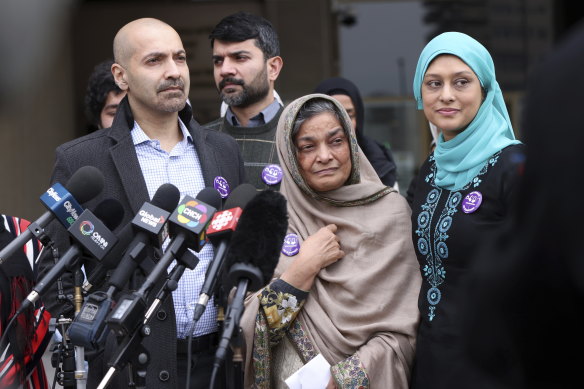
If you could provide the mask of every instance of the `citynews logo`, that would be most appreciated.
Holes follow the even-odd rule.
[[[58,193],[51,187],[46,192],[48,196],[52,198],[57,202],[61,201],[62,200]]]
[[[97,244],[100,249],[104,250],[108,247],[109,242],[102,237],[95,229],[94,225],[89,221],[83,221],[80,225],[80,231],[84,236],[90,236],[90,239]]]
[[[145,224],[150,226],[154,228],[158,226],[157,225],[161,224],[165,222],[165,220],[163,216],[157,217],[150,213],[144,210],[140,210],[139,214],[141,217],[140,221]]]
[[[70,201],[66,201],[63,205],[67,213],[69,213],[70,217],[67,217],[67,222],[71,225],[79,218],[77,211],[73,206]]]
[[[225,210],[214,217],[211,223],[211,226],[213,230],[220,230],[229,224],[229,222],[233,220],[233,213],[229,210]]]

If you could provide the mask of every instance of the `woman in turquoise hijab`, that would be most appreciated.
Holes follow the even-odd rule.
[[[460,321],[463,317],[459,300],[466,277],[481,244],[491,244],[491,236],[508,218],[512,199],[524,158],[524,147],[515,137],[500,87],[496,80],[493,60],[486,48],[470,36],[456,32],[446,32],[432,39],[422,51],[417,65],[413,86],[418,109],[423,109],[426,119],[440,131],[436,147],[420,169],[410,205],[412,210],[413,238],[423,280],[418,303],[421,316],[412,381],[412,388],[439,388],[457,382],[465,382],[472,373],[464,363],[458,345]]]

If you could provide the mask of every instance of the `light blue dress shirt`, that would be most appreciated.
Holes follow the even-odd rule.
[[[192,138],[185,125],[178,119],[183,138],[169,153],[162,149],[158,140],[150,139],[135,121],[131,134],[141,169],[145,179],[150,199],[151,199],[162,184],[170,183],[176,186],[180,191],[181,199],[186,195],[196,198],[197,194],[205,187],[204,179],[199,159]],[[187,329],[192,321],[194,307],[198,300],[201,288],[204,282],[206,270],[215,255],[211,244],[206,244],[199,253],[194,253],[200,260],[194,270],[186,269],[178,284],[178,288],[172,292],[177,326],[177,337],[181,339],[188,337]],[[211,298],[204,313],[198,322],[192,335],[196,337],[217,331],[217,310]],[[174,260],[168,270],[170,271],[176,264]],[[169,240],[163,245],[163,250],[168,246]]]

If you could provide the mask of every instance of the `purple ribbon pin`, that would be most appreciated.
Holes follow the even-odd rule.
[[[213,184],[215,189],[218,191],[222,198],[227,198],[230,193],[230,189],[229,185],[227,181],[224,177],[220,176],[218,176],[214,178],[214,182]]]
[[[286,235],[284,239],[284,243],[282,249],[282,253],[286,255],[287,256],[292,256],[296,255],[299,251],[300,247],[300,244],[299,239],[297,235],[293,233],[290,233]]]
[[[482,195],[479,191],[473,191],[466,196],[462,202],[462,208],[463,212],[468,214],[471,213],[475,212],[480,206],[481,205],[483,196]]]
[[[280,166],[275,164],[271,164],[266,166],[262,171],[261,176],[263,181],[268,185],[275,185],[281,182],[283,174],[283,170]]]

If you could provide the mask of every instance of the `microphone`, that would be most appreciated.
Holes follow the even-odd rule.
[[[49,210],[36,220],[29,225],[29,227],[3,249],[0,252],[0,265],[10,256],[24,245],[34,234],[45,246],[47,242],[44,236],[44,227],[55,218],[66,228],[70,227],[82,212],[83,210],[79,203],[84,203],[94,198],[102,191],[104,184],[104,178],[102,173],[96,168],[92,166],[84,166],[77,170],[70,178],[65,187],[57,182],[41,195],[40,199],[43,204]]]
[[[116,228],[122,220],[124,211],[122,205],[116,199],[105,199],[95,209],[95,214],[87,209],[81,213],[75,222],[68,230],[73,238],[74,242],[61,258],[43,277],[34,287],[22,304],[17,314],[23,311],[36,302],[39,298],[58,277],[68,268],[85,252],[89,252],[92,256],[98,260],[102,259],[116,243],[117,239],[111,230]]]
[[[145,202],[132,221],[125,226],[120,233],[121,237],[133,236],[133,239],[116,252],[104,259],[89,277],[83,287],[85,291],[89,291],[96,282],[101,282],[109,269],[117,268],[108,281],[108,285],[113,286],[118,290],[122,288],[144,257],[144,250],[147,244],[152,244],[159,248],[168,235],[168,228],[166,223],[170,212],[176,208],[180,197],[180,192],[174,185],[167,183],[159,187],[153,197],[151,202]],[[119,259],[125,251],[126,251],[122,259]]]
[[[136,327],[139,320],[143,318],[146,306],[145,297],[155,284],[162,274],[166,274],[168,267],[173,259],[180,261],[187,249],[194,249],[198,252],[206,242],[205,230],[215,212],[216,208],[200,200],[199,198],[195,199],[187,195],[180,202],[178,206],[168,219],[170,235],[172,239],[163,255],[148,276],[139,290],[131,294],[123,296],[118,303],[115,309],[108,317],[106,321],[119,336],[130,334]],[[207,198],[213,196],[219,199],[216,203],[221,204],[218,192],[213,188],[204,188],[198,195]],[[186,254],[185,258],[194,257]]]
[[[185,251],[181,258],[177,258],[178,263],[172,271],[162,288],[160,289],[145,315],[144,324],[146,324],[150,317],[159,307],[169,291],[174,291],[178,286],[178,281],[184,272],[186,267],[194,269],[198,263],[198,258],[188,251]],[[201,190],[197,196],[197,201],[200,201],[210,205],[215,208],[220,208],[222,200],[217,190],[209,187]]]
[[[99,285],[104,281],[108,271],[116,267],[116,265],[120,263],[120,259],[130,244],[135,235],[135,233],[132,227],[131,223],[127,223],[116,235],[118,242],[112,249],[94,268],[92,272],[83,283],[82,288],[86,293],[91,291],[94,286]]]
[[[173,259],[179,259],[186,250],[189,249],[199,252],[206,242],[206,235],[205,230],[216,210],[216,208],[198,199],[186,195],[180,202],[178,206],[169,218],[169,232],[172,239],[161,259],[159,260],[154,269],[148,276],[138,293],[143,295],[152,287],[161,274],[166,273],[166,270]],[[199,194],[203,197],[219,195],[217,191],[213,188],[204,188]]]
[[[255,196],[246,206],[231,240],[231,244],[226,261],[231,265],[227,278],[227,289],[237,285],[236,291],[232,302],[228,307],[222,335],[215,356],[213,376],[215,375],[226,356],[228,347],[232,337],[239,330],[239,322],[244,310],[244,299],[248,291],[257,291],[268,283],[271,279],[279,258],[284,238],[288,227],[286,203],[285,197],[278,192],[270,190],[264,190]]]
[[[217,282],[221,274],[225,260],[229,243],[232,235],[236,228],[244,207],[258,192],[254,186],[245,182],[235,188],[228,198],[225,204],[226,209],[215,214],[207,230],[207,236],[216,248],[215,257],[211,262],[207,270],[204,283],[201,289],[200,296],[198,301],[194,308],[192,323],[193,329],[204,312],[211,295],[214,293]]]
[[[102,261],[103,266],[99,267],[89,278],[84,287],[86,291],[90,289],[94,283],[104,277],[108,270],[114,267],[119,261],[119,265],[108,281],[109,289],[107,293],[100,291],[90,294],[87,298],[79,313],[68,329],[68,334],[73,344],[82,346],[88,349],[96,350],[105,342],[109,329],[106,324],[106,318],[114,304],[113,297],[116,291],[122,288],[145,256],[145,249],[149,243],[159,247],[168,235],[167,222],[169,214],[178,204],[180,192],[174,185],[168,183],[160,186],[153,197],[151,203],[145,202],[132,221],[122,229],[121,235],[135,236],[129,244],[124,244],[122,248]],[[120,262],[121,252],[128,247]]]
[[[184,241],[183,245],[192,250],[199,252],[206,242],[206,229],[212,217],[217,210],[217,208],[198,199],[194,199],[186,194],[169,219],[170,226],[169,227],[170,235],[173,240],[179,239]],[[209,198],[216,197],[214,193],[219,193],[213,188],[209,187],[203,189],[198,196],[202,195]],[[221,203],[214,200],[212,200],[216,205]]]
[[[170,263],[175,259],[180,263],[176,267],[184,267],[183,261],[191,265],[199,260],[186,249],[190,248],[199,251],[206,242],[206,236],[205,231],[213,214],[217,211],[215,207],[202,201],[202,198],[218,206],[222,203],[218,192],[213,188],[204,188],[194,200],[190,195],[183,198],[176,209],[169,218],[170,235],[172,239],[165,252],[138,291],[121,297],[115,308],[105,321],[116,335],[124,338],[119,344],[117,354],[108,364],[110,368],[97,388],[105,388],[116,372],[125,366],[129,348],[138,336],[138,327],[147,323],[150,314],[154,312],[158,302],[163,300],[159,294],[146,313],[146,295],[163,273],[165,274]],[[169,291],[169,287],[163,287],[163,291]],[[173,269],[172,273],[176,274],[180,272]]]

